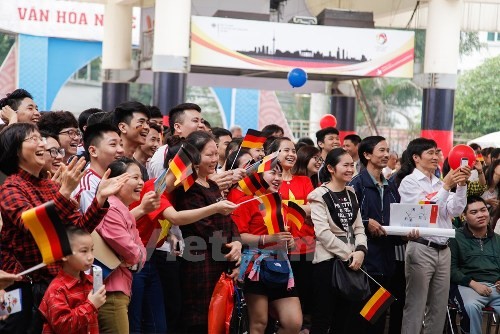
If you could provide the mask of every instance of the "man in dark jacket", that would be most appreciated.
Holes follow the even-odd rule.
[[[355,190],[360,204],[360,209],[366,234],[368,238],[368,251],[364,263],[369,274],[397,298],[391,309],[390,333],[400,333],[401,329],[402,311],[404,304],[404,290],[405,286],[404,271],[398,277],[403,277],[403,281],[399,281],[393,289],[396,265],[395,252],[395,245],[403,243],[401,237],[387,236],[384,226],[389,226],[390,203],[399,203],[400,197],[394,182],[384,178],[381,170],[387,166],[389,158],[389,147],[384,137],[378,136],[370,136],[361,141],[358,150],[360,161],[366,168],[353,178],[350,184]],[[384,313],[370,329],[370,333],[379,334],[384,333],[386,317]],[[372,294],[380,287],[370,280]],[[403,264],[400,271],[405,269]]]
[[[490,216],[484,200],[478,196],[468,196],[466,207],[464,211],[465,225],[456,231],[456,237],[450,241],[451,259],[451,283],[458,285],[458,290],[465,310],[470,320],[470,328],[464,328],[466,332],[475,333],[481,333],[482,317],[482,307],[489,306],[494,307],[496,314],[500,313],[500,262],[499,258],[500,252],[500,236],[495,234],[489,225]]]

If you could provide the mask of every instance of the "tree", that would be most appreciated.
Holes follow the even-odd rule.
[[[485,134],[500,130],[500,56],[488,59],[480,66],[460,76],[458,82],[455,99],[455,123],[454,128],[456,132]]]

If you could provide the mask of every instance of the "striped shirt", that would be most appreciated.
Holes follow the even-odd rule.
[[[86,173],[81,179],[79,184],[76,189],[72,192],[71,197],[76,199],[79,203],[81,213],[85,213],[91,204],[95,197],[101,178],[97,173],[90,168],[88,168]]]

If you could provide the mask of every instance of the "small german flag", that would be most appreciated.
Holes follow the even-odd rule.
[[[300,230],[305,221],[306,217],[306,212],[301,208],[299,204],[295,203],[296,202],[289,201],[287,205],[285,205],[286,218],[287,224],[294,223],[297,227]]]
[[[64,227],[55,209],[55,205],[53,201],[51,201],[24,212],[21,216],[24,224],[30,231],[39,249],[43,259],[43,263],[47,264],[51,264],[72,253],[71,247]]]
[[[480,152],[476,157],[477,162],[478,161],[483,162],[485,161],[483,156]]]
[[[248,130],[240,146],[242,148],[259,148],[263,147],[263,145],[267,138],[259,131],[251,129],[248,129]]]
[[[363,317],[371,323],[374,324],[378,319],[389,307],[395,299],[389,292],[382,287],[380,287],[374,295],[370,299],[363,308],[360,313]]]
[[[279,232],[285,232],[285,226],[284,222],[281,196],[276,192],[267,195],[259,198],[262,202],[264,206],[265,210],[264,221],[270,235]]]
[[[257,173],[253,173],[239,181],[238,184],[239,186],[246,195],[251,196],[257,195],[258,196],[264,194],[269,186],[267,182],[263,179],[262,175]]]
[[[196,179],[196,174],[193,168],[192,161],[187,151],[182,147],[181,147],[176,155],[172,160],[169,165],[169,169],[174,175],[176,179],[174,186],[178,185],[185,180],[190,176],[194,174],[193,178]]]
[[[252,173],[260,173],[271,170],[276,167],[276,166],[279,161],[277,157],[278,157],[279,151],[270,154],[266,156],[262,159],[248,167],[246,170],[247,175],[250,175]]]
[[[196,171],[194,169],[191,174],[182,182],[185,193],[195,182],[197,177]]]

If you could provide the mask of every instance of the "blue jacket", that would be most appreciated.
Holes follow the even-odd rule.
[[[352,179],[349,185],[354,188],[360,205],[360,209],[363,222],[368,240],[368,251],[364,263],[368,272],[375,275],[392,275],[395,268],[395,245],[403,244],[402,239],[396,236],[376,237],[372,237],[367,227],[368,219],[371,218],[375,220],[383,226],[388,226],[390,219],[390,203],[400,203],[400,196],[394,181],[387,180],[388,185],[384,185],[383,200],[383,205],[380,197],[380,193],[373,181],[367,169],[364,169]]]

